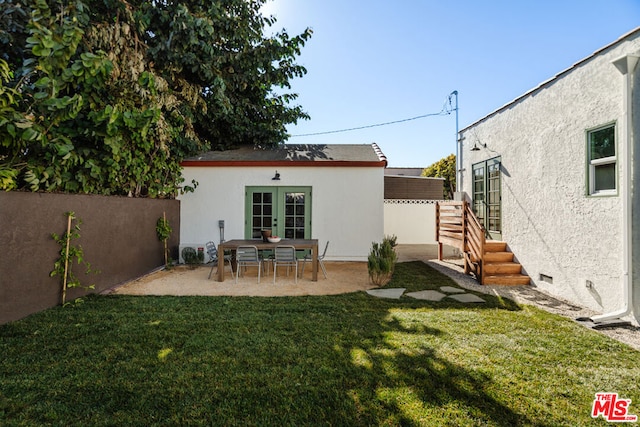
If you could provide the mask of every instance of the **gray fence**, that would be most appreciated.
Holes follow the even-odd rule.
[[[169,240],[172,258],[177,259],[179,242],[180,202],[175,200],[140,199],[136,198],[16,192],[0,192],[0,324],[19,319],[31,314],[61,304],[60,276],[49,277],[62,247],[51,237],[52,232],[63,236],[67,227],[67,212],[72,212],[81,220],[79,238],[72,241],[72,245],[80,245],[84,252],[84,258],[98,274],[85,275],[83,265],[73,265],[74,271],[83,285],[95,284],[94,292],[100,292],[150,272],[164,264],[163,247],[156,234],[156,221],[165,214],[173,230]],[[78,287],[68,291],[67,301],[88,293]]]

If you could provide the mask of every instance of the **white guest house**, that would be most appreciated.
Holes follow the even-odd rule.
[[[285,145],[276,149],[256,149],[249,147],[220,152],[209,152],[197,157],[187,159],[182,163],[185,182],[198,181],[196,192],[181,195],[181,220],[180,224],[181,246],[204,247],[205,242],[236,239],[260,239],[262,230],[271,230],[272,234],[288,239],[295,238],[318,239],[321,251],[330,242],[326,260],[366,261],[373,242],[380,242],[384,236],[383,202],[384,198],[384,169],[388,162],[377,145]]]

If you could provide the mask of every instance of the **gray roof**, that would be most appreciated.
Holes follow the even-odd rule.
[[[300,163],[306,164],[310,162],[319,163],[358,163],[386,165],[386,158],[377,145],[373,144],[286,144],[276,149],[264,149],[249,147],[242,147],[237,149],[222,151],[211,151],[183,160],[183,166],[212,166],[217,164],[240,165],[271,163],[294,165]]]

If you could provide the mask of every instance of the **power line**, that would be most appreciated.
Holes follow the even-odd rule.
[[[452,114],[451,113],[454,109],[451,104],[451,96],[449,94],[440,112],[434,113],[430,113],[409,118],[386,122],[356,127],[342,129],[336,130],[319,132],[303,134],[291,135],[290,138],[299,137],[315,136],[322,135],[340,133],[371,128],[406,122],[428,117]]]

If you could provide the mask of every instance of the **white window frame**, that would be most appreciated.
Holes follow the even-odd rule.
[[[608,123],[610,124],[587,130],[587,148],[588,170],[588,194],[592,196],[602,196],[617,195],[618,191],[617,153],[617,131],[615,123]],[[612,156],[595,159],[591,159],[591,135],[596,132],[612,127],[613,128],[614,138],[614,146],[615,154]],[[615,182],[613,189],[596,190],[596,184],[595,180],[596,172],[596,168],[600,166],[610,165],[614,165],[615,172],[614,176]]]

